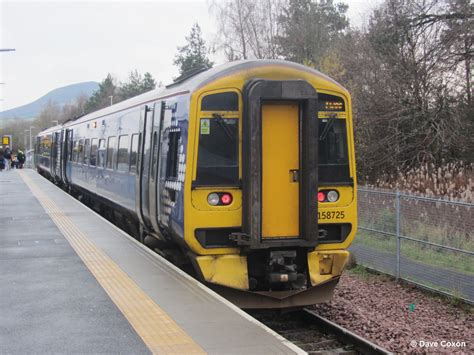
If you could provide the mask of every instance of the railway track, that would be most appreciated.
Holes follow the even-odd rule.
[[[342,354],[346,355],[367,354],[391,354],[389,351],[326,319],[320,316],[313,311],[308,309],[304,309],[297,311],[283,314],[281,313],[260,311],[250,312],[251,315],[305,351],[309,354]]]

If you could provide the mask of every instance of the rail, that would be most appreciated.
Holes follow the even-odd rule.
[[[309,309],[302,309],[302,314],[308,321],[316,324],[322,328],[329,331],[334,334],[338,340],[345,344],[353,346],[355,350],[363,354],[371,354],[378,355],[393,354],[385,349],[360,336],[349,330],[317,314],[313,311]]]
[[[283,313],[273,311],[255,310],[249,311],[250,314],[268,327],[282,336],[292,343],[308,353],[313,354],[327,353],[328,354],[368,354],[380,355],[391,354],[389,351],[343,327],[319,315],[311,309],[306,308]]]

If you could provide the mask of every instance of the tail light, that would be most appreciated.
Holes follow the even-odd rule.
[[[228,193],[225,193],[220,196],[220,200],[223,205],[228,205],[232,203],[232,195]]]
[[[321,191],[319,192],[318,193],[318,202],[324,202],[326,200],[326,196],[325,192]]]

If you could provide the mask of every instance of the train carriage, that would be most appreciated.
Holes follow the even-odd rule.
[[[329,300],[341,274],[348,257],[347,249],[354,237],[357,227],[355,166],[350,95],[342,86],[319,72],[295,63],[273,60],[251,60],[234,62],[204,71],[178,81],[163,89],[158,89],[84,116],[39,133],[36,160],[38,170],[55,179],[72,192],[84,196],[103,211],[113,211],[133,226],[137,238],[169,257],[182,257],[191,262],[198,278],[243,308],[281,308],[301,306]],[[40,142],[52,141],[49,153],[56,158],[46,160],[47,151]]]

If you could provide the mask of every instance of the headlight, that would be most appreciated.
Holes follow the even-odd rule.
[[[327,192],[327,201],[330,202],[335,202],[339,199],[339,195],[337,191],[335,190],[331,190]]]
[[[209,193],[207,200],[209,204],[209,205],[214,206],[218,205],[220,201],[219,195],[216,193],[211,193],[210,195]]]

